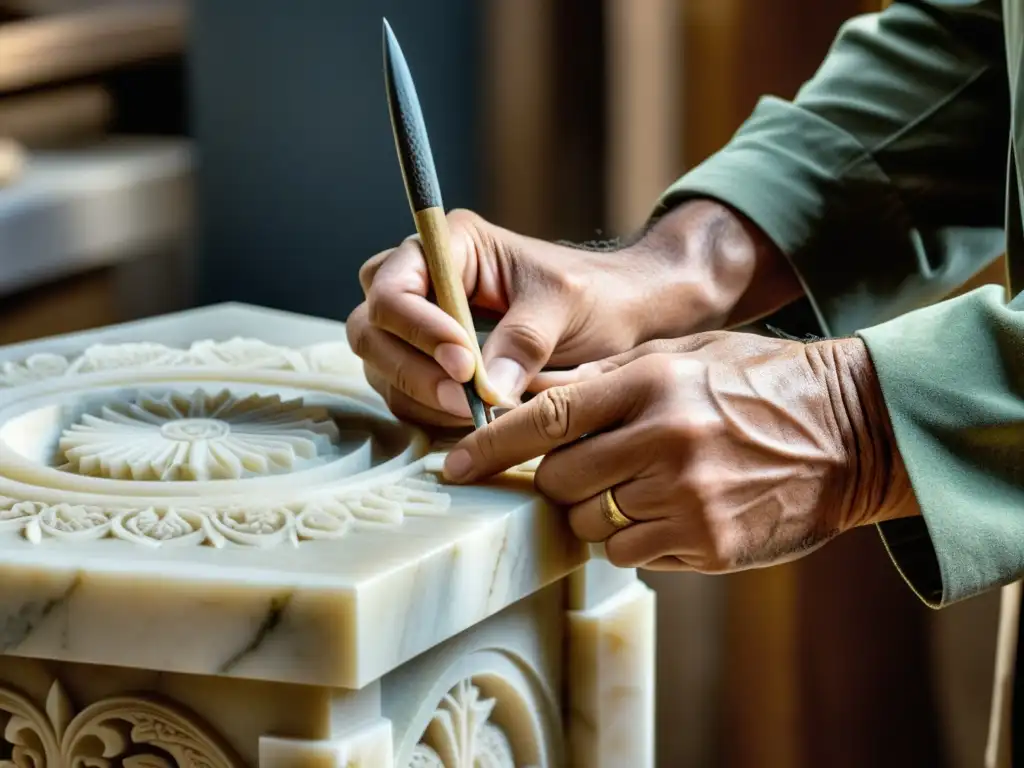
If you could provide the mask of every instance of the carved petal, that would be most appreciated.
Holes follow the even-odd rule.
[[[58,680],[54,680],[49,689],[45,705],[46,714],[52,727],[57,741],[62,738],[67,726],[74,714],[74,709],[63,687]]]
[[[9,715],[4,732],[4,740],[13,746],[8,766],[12,765],[18,768],[42,768],[61,764],[57,738],[50,718],[25,696],[21,692],[9,687],[0,687],[0,711]]]

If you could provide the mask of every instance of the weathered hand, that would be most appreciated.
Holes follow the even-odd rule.
[[[778,562],[804,555],[836,535],[858,525],[916,513],[916,505],[899,455],[866,348],[859,339],[805,343],[730,332],[711,332],[672,341],[652,342],[628,353],[560,375],[564,381],[463,439],[449,454],[444,470],[453,482],[471,482],[544,455],[534,480],[540,492],[569,508],[569,523],[581,540],[605,543],[608,559],[619,566],[723,572]],[[618,530],[603,515],[601,497],[607,488],[632,524]]]
[[[668,213],[635,243],[616,250],[591,250],[542,241],[501,229],[466,211],[449,214],[454,255],[473,309],[501,318],[482,351],[491,385],[515,402],[545,365],[571,366],[623,352],[647,340],[721,327],[757,271],[757,254],[766,240],[752,225],[717,203],[696,200]],[[460,384],[472,376],[473,362],[468,339],[460,326],[428,299],[429,277],[417,238],[410,238],[394,249],[378,254],[365,264],[359,276],[367,299],[347,319],[350,346],[363,359],[367,378],[400,418],[446,426],[467,425],[469,412]]]

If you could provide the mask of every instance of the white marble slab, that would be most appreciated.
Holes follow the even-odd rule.
[[[563,516],[540,499],[526,477],[510,477],[484,487],[454,488],[440,485],[426,435],[393,419],[366,385],[339,323],[237,305],[227,305],[0,349],[0,498],[0,653],[167,671],[358,688],[581,566],[590,555],[570,533]],[[285,413],[275,397],[300,401],[305,426],[295,426],[294,409]],[[256,416],[215,396],[222,392],[263,409]],[[211,439],[188,442],[180,433],[185,426]],[[75,464],[60,446],[86,446]]]

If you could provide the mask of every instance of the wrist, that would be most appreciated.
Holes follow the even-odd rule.
[[[756,244],[744,225],[733,212],[716,202],[708,200],[693,200],[678,205],[655,221],[630,248],[635,259],[654,261],[665,270],[665,278],[660,282],[665,301],[646,305],[658,311],[652,318],[656,325],[647,329],[647,338],[674,337],[724,327],[733,308],[748,289],[756,269]]]
[[[766,315],[799,297],[802,293],[802,287],[787,259],[761,229],[744,216],[726,205],[710,199],[697,199],[680,204],[659,218],[642,236],[626,249],[638,258],[656,261],[671,272],[671,278],[663,282],[669,299],[657,304],[656,326],[647,337],[674,336],[744,324]]]
[[[810,346],[819,348],[827,377],[831,379],[829,386],[847,461],[845,501],[840,505],[843,517],[839,526],[841,530],[920,514],[906,468],[901,457],[878,379],[866,345],[859,337],[815,342]]]

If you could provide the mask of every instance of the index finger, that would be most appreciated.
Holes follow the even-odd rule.
[[[637,405],[639,381],[623,368],[589,380],[546,390],[525,404],[510,410],[485,427],[476,430],[453,447],[446,459],[444,469],[446,478],[454,482],[467,483],[496,474],[538,457],[589,434],[606,430],[628,419]]]

